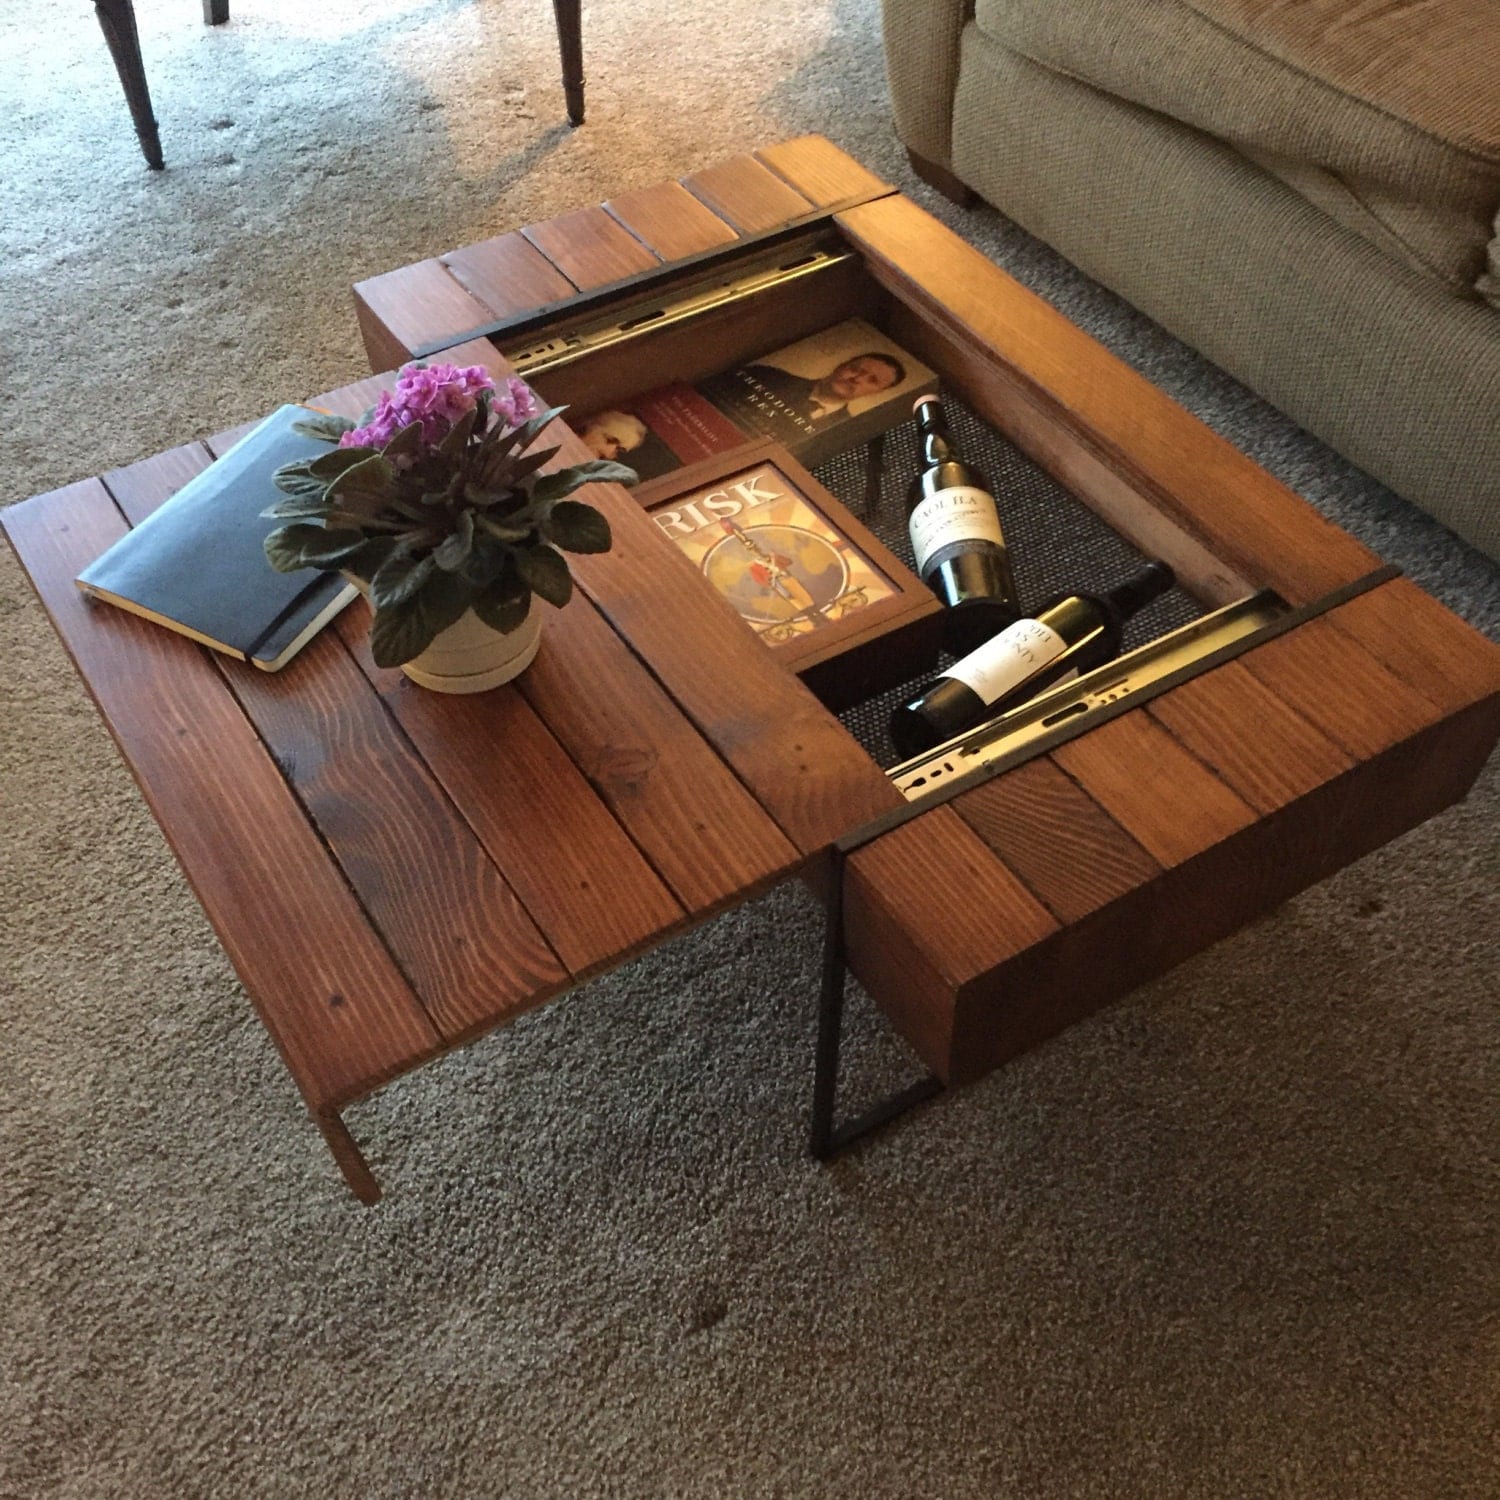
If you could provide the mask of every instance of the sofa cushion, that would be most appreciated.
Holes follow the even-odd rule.
[[[1023,56],[1109,93],[1170,116],[1226,141],[1387,254],[1472,296],[1477,292],[1500,201],[1500,7],[1495,0],[1065,0],[976,0],[976,21],[983,32]]]

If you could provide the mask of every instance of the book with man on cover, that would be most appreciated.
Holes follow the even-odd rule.
[[[357,594],[356,588],[334,572],[279,573],[267,561],[263,539],[280,523],[261,514],[284,497],[273,480],[281,465],[327,453],[328,443],[293,430],[314,409],[292,403],[279,408],[236,445],[192,479],[91,564],[74,581],[82,591],[267,671],[277,671]]]
[[[580,419],[577,430],[596,455],[632,466],[644,482],[761,437],[781,442],[802,464],[812,466],[907,419],[916,396],[937,391],[936,375],[893,341],[861,319],[850,319],[692,385],[678,383],[657,388]]]

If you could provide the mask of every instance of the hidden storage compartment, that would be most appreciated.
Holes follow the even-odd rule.
[[[1034,611],[1059,595],[1109,587],[1158,556],[1175,568],[1179,585],[1139,614],[1126,630],[1127,652],[1257,591],[1257,582],[1239,574],[1162,510],[1128,472],[1098,452],[1087,436],[1039,408],[1021,376],[976,340],[939,322],[913,297],[874,279],[857,253],[826,231],[778,252],[789,273],[780,280],[762,255],[749,269],[753,286],[739,294],[730,290],[736,267],[719,267],[710,279],[679,278],[546,330],[546,340],[499,341],[504,352],[550,404],[567,405],[575,429],[583,417],[662,385],[694,382],[763,356],[852,316],[871,323],[937,373],[957,449],[991,481],[1011,551],[1023,607]],[[916,465],[915,419],[908,417],[872,443],[860,443],[810,467],[815,478],[906,565],[913,566],[903,497]],[[890,710],[952,658],[934,657],[930,646],[909,679],[852,705],[828,670],[801,673],[882,768],[898,760],[886,731]],[[700,311],[681,311],[696,297],[711,303]]]

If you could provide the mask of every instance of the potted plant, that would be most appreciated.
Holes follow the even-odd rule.
[[[335,444],[328,453],[278,468],[274,483],[289,496],[264,514],[285,522],[265,539],[267,558],[277,570],[340,569],[357,582],[374,607],[370,649],[378,666],[399,667],[421,685],[448,692],[477,692],[509,680],[531,663],[540,641],[539,613],[531,608],[532,594],[560,608],[571,596],[572,577],[564,554],[608,551],[609,523],[594,507],[569,497],[583,484],[603,480],[635,484],[634,471],[601,459],[542,474],[557,447],[532,450],[537,436],[563,409],[544,409],[526,384],[512,376],[500,390],[484,367],[410,364],[361,421],[317,413],[297,425],[300,432]]]

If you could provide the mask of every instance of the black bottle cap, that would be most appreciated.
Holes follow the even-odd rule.
[[[1176,579],[1172,568],[1161,560],[1153,560],[1139,573],[1104,593],[1103,598],[1123,619],[1127,619],[1175,586]]]

